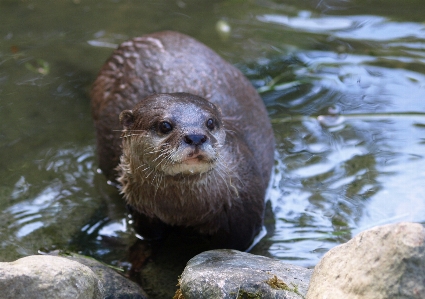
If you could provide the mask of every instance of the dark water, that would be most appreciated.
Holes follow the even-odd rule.
[[[423,1],[317,1],[199,1],[147,1],[65,0],[23,1],[1,0],[0,5],[0,221],[0,261],[8,261],[43,250],[60,248],[78,251],[115,265],[127,266],[126,250],[135,240],[120,197],[97,170],[88,94],[90,86],[102,64],[117,44],[131,37],[166,29],[181,31],[202,41],[243,71],[261,92],[273,122],[277,143],[273,188],[269,195],[272,215],[267,218],[268,235],[252,251],[303,266],[314,266],[325,252],[363,230],[378,225],[403,221],[425,222],[425,32]],[[220,20],[231,27],[230,34],[218,34],[217,24]]]

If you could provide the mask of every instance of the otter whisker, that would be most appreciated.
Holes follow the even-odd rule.
[[[228,133],[235,135],[237,134],[237,132],[233,130],[229,129],[225,129],[225,132]]]
[[[145,130],[141,130],[127,129],[122,129],[120,130],[114,129],[111,131],[118,132],[124,132],[128,131],[128,132],[133,131],[137,131],[148,132]]]
[[[155,162],[160,158],[168,154],[165,150],[164,152],[163,152],[154,159],[151,161]]]
[[[155,168],[152,168],[150,172],[145,176],[145,179],[148,179],[151,174],[155,172]]]
[[[230,190],[228,183],[225,176],[225,173],[222,172],[220,168],[218,168],[216,174],[221,178],[225,185],[227,190],[228,190],[229,193],[231,193]]]
[[[145,166],[147,166],[143,169],[140,170],[144,172],[150,168],[150,166],[145,164],[142,164],[140,165],[135,169],[138,170],[142,167]]]

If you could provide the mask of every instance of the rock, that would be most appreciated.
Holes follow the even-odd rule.
[[[348,242],[330,250],[315,267],[307,295],[307,299],[355,299],[369,299],[400,298],[404,299],[425,298],[425,230],[422,225],[413,223],[399,223],[372,228],[359,234]]]
[[[77,262],[60,257],[48,256],[38,255],[40,256],[30,256],[19,259],[13,262],[4,262],[0,263],[0,282],[1,298],[14,299],[41,299],[48,298],[52,299],[59,298],[94,299],[103,298],[102,290],[102,286],[94,272],[88,267]]]
[[[97,276],[103,286],[104,299],[146,299],[147,295],[139,285],[123,276],[118,273],[107,265],[89,257],[72,253],[64,253],[59,251],[55,251],[48,254],[53,255],[60,256],[70,260],[78,262],[90,268]]]
[[[174,298],[196,299],[209,298],[207,299],[221,298],[225,299],[246,298],[280,298],[282,299],[303,298],[307,290],[308,284],[312,271],[308,269],[283,263],[279,261],[265,257],[254,255],[233,250],[212,250],[200,254],[191,259],[184,270],[180,280],[180,289]]]

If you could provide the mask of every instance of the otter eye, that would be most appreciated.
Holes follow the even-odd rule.
[[[213,118],[212,120],[211,118],[207,120],[206,125],[209,130],[213,130],[215,128],[215,124]]]
[[[169,122],[165,121],[159,123],[159,130],[162,134],[166,134],[172,131],[173,127],[172,126]]]

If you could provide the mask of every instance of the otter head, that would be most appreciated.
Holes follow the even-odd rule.
[[[144,99],[131,110],[126,110],[120,113],[120,121],[123,126],[123,153],[132,156],[131,162],[139,165],[129,165],[141,171],[153,171],[160,172],[165,175],[189,174],[199,174],[207,172],[215,166],[220,155],[220,151],[225,139],[225,133],[219,109],[213,104],[205,99],[191,94],[183,93],[175,93],[171,94],[155,94]]]

